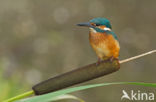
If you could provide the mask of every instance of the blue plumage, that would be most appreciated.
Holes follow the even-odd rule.
[[[109,20],[105,18],[95,18],[89,21],[92,23],[99,24],[100,25],[104,25],[108,28],[112,29],[112,27]]]

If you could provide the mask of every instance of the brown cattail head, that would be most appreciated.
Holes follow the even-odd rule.
[[[74,70],[65,73],[49,79],[39,83],[39,84],[36,85],[32,87],[32,88],[37,96],[38,95],[39,95],[51,92],[65,88],[70,86],[84,82],[100,77],[111,73],[116,71],[120,68],[119,61],[116,59],[112,60],[114,61],[105,61],[101,63],[98,65],[96,65],[96,63],[91,64]]]

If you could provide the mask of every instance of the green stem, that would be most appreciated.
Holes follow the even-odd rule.
[[[32,90],[27,92],[26,92],[22,94],[16,96],[2,102],[12,102],[26,97],[34,94],[34,91]]]

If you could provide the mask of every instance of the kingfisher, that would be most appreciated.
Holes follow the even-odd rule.
[[[109,60],[112,61],[114,59],[118,59],[119,55],[120,47],[119,42],[117,38],[117,35],[112,31],[112,27],[109,20],[105,18],[96,18],[92,19],[88,22],[77,24],[79,26],[89,27],[90,31],[89,29],[89,38],[90,44],[93,49],[96,53],[97,57],[98,55],[98,60],[96,64],[98,65],[99,64],[103,61]]]

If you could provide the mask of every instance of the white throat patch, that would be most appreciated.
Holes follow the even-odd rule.
[[[91,32],[96,33],[98,32],[92,28],[89,28]]]
[[[91,32],[96,33],[98,32],[93,28],[89,27],[91,28],[89,28]],[[111,29],[106,27],[102,30],[107,31],[111,31]]]

